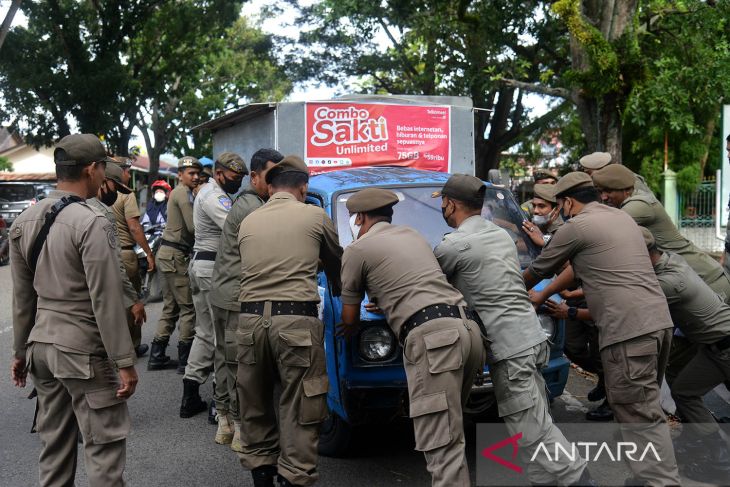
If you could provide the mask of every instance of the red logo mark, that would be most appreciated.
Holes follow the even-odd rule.
[[[505,439],[486,448],[481,452],[482,456],[495,462],[519,474],[523,473],[523,468],[513,463],[493,454],[492,452],[510,444],[512,445],[512,461],[516,458],[518,451],[518,441],[524,436],[521,432],[513,436]]]

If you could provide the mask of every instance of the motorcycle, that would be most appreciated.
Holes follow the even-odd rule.
[[[137,257],[139,265],[140,279],[142,283],[142,292],[145,302],[158,302],[162,300],[162,292],[159,272],[148,273],[147,254],[139,245],[135,245],[134,250]],[[145,224],[143,227],[147,242],[154,256],[156,256],[161,244],[165,224],[157,224],[153,225]]]

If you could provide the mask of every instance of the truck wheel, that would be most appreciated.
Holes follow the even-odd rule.
[[[352,426],[331,410],[327,418],[322,424],[320,428],[319,443],[318,450],[320,455],[329,457],[340,458],[347,456],[349,452],[352,434]]]

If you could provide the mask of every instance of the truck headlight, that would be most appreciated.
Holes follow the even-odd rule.
[[[381,361],[390,357],[395,348],[395,343],[394,336],[388,328],[376,325],[364,328],[359,335],[359,352],[362,358],[368,361]]]
[[[544,314],[538,314],[538,318],[541,326],[545,334],[548,338],[552,340],[555,332],[556,327],[555,320],[551,316]]]

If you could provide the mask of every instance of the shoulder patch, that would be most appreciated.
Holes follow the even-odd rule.
[[[230,198],[226,195],[219,195],[218,198],[219,203],[227,210],[230,210],[232,206],[232,202]]]
[[[107,235],[107,239],[109,244],[112,249],[116,249],[117,244],[116,233],[114,228],[112,224],[108,223],[109,224],[105,225],[105,230]]]

